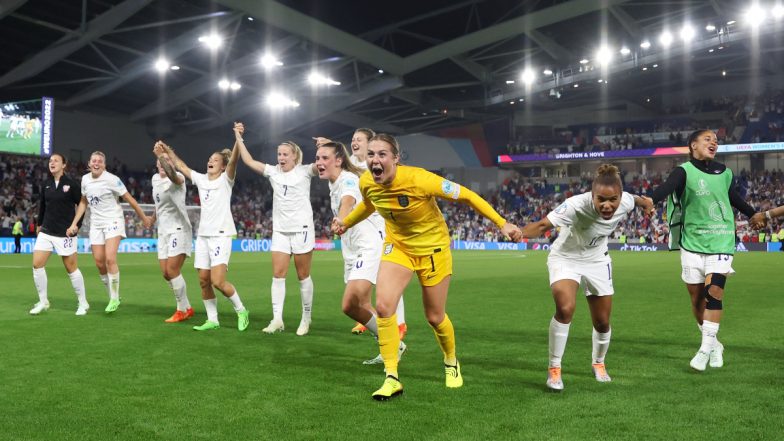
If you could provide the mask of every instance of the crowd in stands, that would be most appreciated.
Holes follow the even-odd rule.
[[[539,220],[568,197],[589,191],[591,187],[590,177],[576,177],[567,184],[554,184],[540,178],[533,179],[518,175],[506,180],[496,190],[482,195],[510,222],[520,225]],[[11,227],[17,218],[22,220],[27,235],[35,235],[40,185],[49,174],[46,158],[2,154],[0,158],[0,209],[2,236],[10,236]],[[272,230],[272,190],[267,180],[258,176],[242,176],[236,181],[233,193],[232,208],[239,238],[270,238]],[[743,171],[737,172],[737,183],[743,197],[756,209],[763,210],[784,204],[784,174],[780,170],[751,173]],[[494,225],[465,205],[440,201],[441,208],[455,239],[470,241],[503,241]],[[652,218],[647,218],[637,209],[619,227],[613,238],[630,242],[667,243],[668,230],[663,207],[659,207],[658,214]],[[121,177],[130,193],[142,204],[152,204],[151,177],[156,171],[153,167],[141,172],[129,172],[127,167],[115,160],[106,168]],[[331,240],[330,226],[332,215],[326,190],[326,183],[315,179],[312,201],[317,237]],[[777,236],[784,225],[776,220],[762,233],[750,230],[744,217],[738,215],[738,240],[746,242],[780,240]],[[663,181],[664,175],[624,175],[625,190],[633,194],[648,194]],[[126,231],[129,237],[154,237],[155,230],[145,229],[132,211],[128,209],[126,217]],[[85,164],[71,164],[69,173],[78,181],[87,169]],[[186,203],[190,206],[199,205],[198,194],[189,184]],[[191,211],[195,231],[198,225],[198,210]],[[547,236],[554,239],[556,232],[549,232]]]
[[[606,151],[662,147],[683,146],[689,133],[700,128],[708,127],[715,130],[720,144],[755,142],[780,142],[784,137],[784,91],[778,90],[754,97],[744,95],[695,100],[666,108],[662,117],[656,120],[599,125],[574,126],[550,135],[518,133],[507,147],[507,154],[551,154],[590,151]],[[710,116],[710,121],[703,118],[698,121],[693,118],[698,115]],[[716,117],[715,112],[721,112],[721,117]],[[739,133],[735,133],[735,127],[739,127]]]

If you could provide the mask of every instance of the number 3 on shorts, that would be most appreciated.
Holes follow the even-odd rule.
[[[217,247],[216,248],[214,254],[215,257],[219,256],[221,247],[219,246]]]

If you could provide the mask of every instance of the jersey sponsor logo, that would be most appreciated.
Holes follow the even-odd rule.
[[[451,198],[455,199],[459,198],[460,186],[446,179],[442,181],[441,187],[444,194],[451,197]]]
[[[709,205],[709,215],[711,219],[717,222],[722,222],[727,214],[727,209],[722,201],[715,201]]]
[[[399,205],[404,208],[408,206],[410,202],[408,196],[406,195],[402,195],[397,197]]]
[[[391,253],[393,249],[393,244],[389,243],[387,244],[385,244],[383,252],[385,256]]]
[[[63,188],[63,192],[68,192],[70,188],[70,185],[65,185],[61,188]],[[48,186],[47,188],[49,188]]]
[[[704,179],[700,178],[698,182],[699,189],[695,192],[697,196],[706,196],[711,194],[711,193],[707,188],[707,183]]]

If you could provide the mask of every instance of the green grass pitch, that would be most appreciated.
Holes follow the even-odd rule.
[[[616,296],[612,318],[613,338],[606,364],[614,382],[598,384],[590,373],[591,329],[586,302],[579,300],[563,364],[564,393],[546,391],[547,327],[554,309],[548,287],[544,252],[457,252],[447,311],[455,324],[465,383],[461,390],[445,390],[440,350],[423,316],[418,287],[413,282],[406,293],[409,350],[399,369],[405,392],[401,398],[385,403],[374,402],[369,396],[383,381],[382,367],[360,364],[378,353],[373,338],[349,334],[353,322],[341,314],[342,266],[340,252],[316,252],[313,267],[315,290],[314,319],[309,336],[295,336],[301,308],[294,269],[289,272],[284,333],[270,336],[260,332],[272,316],[269,298],[271,270],[269,253],[234,253],[229,273],[251,314],[251,328],[242,334],[236,330],[236,317],[227,301],[219,299],[222,329],[204,334],[190,330],[206,318],[191,260],[186,262],[185,275],[197,316],[184,324],[163,324],[174,308],[173,298],[162,280],[154,254],[120,256],[122,307],[111,317],[103,313],[107,298],[90,255],[79,256],[92,309],[86,317],[74,317],[76,303],[60,260],[54,255],[47,268],[52,309],[36,318],[27,314],[36,299],[28,256],[0,256],[0,339],[0,440],[316,440],[413,439],[462,440],[528,439],[739,440],[784,438],[784,340],[780,322],[784,304],[781,272],[784,254],[746,253],[736,255],[734,277],[729,278],[720,338],[726,347],[724,368],[695,373],[687,365],[701,341],[690,310],[677,253],[613,253]]]
[[[0,119],[0,151],[5,152],[25,154],[39,154],[41,145],[41,133],[33,133],[30,139],[25,139],[18,135],[16,135],[12,138],[8,138],[6,137],[10,124],[9,119]]]

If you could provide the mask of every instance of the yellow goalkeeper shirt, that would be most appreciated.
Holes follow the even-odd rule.
[[[366,218],[377,210],[386,221],[386,240],[410,256],[426,256],[434,253],[436,249],[448,249],[450,245],[450,237],[446,223],[435,199],[437,197],[469,204],[476,211],[496,224],[500,228],[507,222],[487,202],[474,192],[442,177],[421,168],[402,165],[398,165],[395,177],[391,183],[386,185],[375,183],[370,172],[365,172],[360,178],[360,188],[363,199],[344,220],[345,227],[350,228]]]

